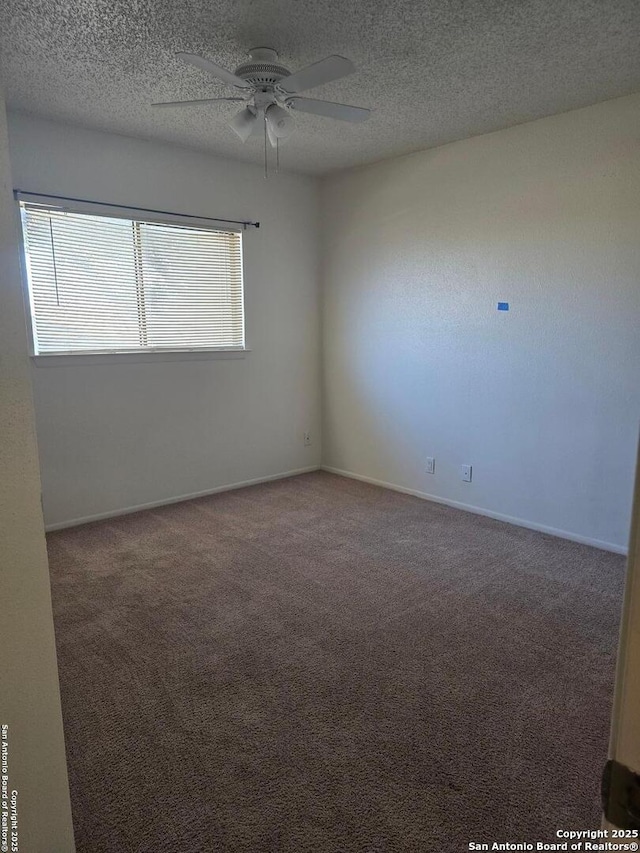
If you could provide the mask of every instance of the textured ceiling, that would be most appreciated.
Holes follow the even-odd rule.
[[[235,92],[175,58],[175,51],[198,52],[233,71],[254,45],[276,48],[284,65],[294,70],[336,52],[353,60],[358,72],[337,82],[310,91],[307,95],[374,108],[370,121],[354,125],[297,113],[295,134],[281,147],[281,168],[317,174],[419,150],[640,90],[640,2],[634,0],[306,0],[4,0],[0,10],[0,62],[9,107],[93,128],[184,144],[241,160],[262,163],[261,139],[253,137],[244,146],[225,123],[239,105],[228,104],[172,110],[151,108],[151,101],[224,96]]]

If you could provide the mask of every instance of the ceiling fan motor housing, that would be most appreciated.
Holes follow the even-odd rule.
[[[289,76],[291,72],[285,67],[277,63],[278,54],[275,50],[268,48],[254,48],[249,53],[250,61],[242,64],[235,70],[235,74],[259,89],[266,90],[272,89],[282,78]]]

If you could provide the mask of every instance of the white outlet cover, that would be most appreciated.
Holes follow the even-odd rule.
[[[433,457],[427,457],[426,462],[426,472],[432,474],[436,473],[435,472],[435,458]]]
[[[472,465],[461,465],[461,477],[464,482],[472,482]]]

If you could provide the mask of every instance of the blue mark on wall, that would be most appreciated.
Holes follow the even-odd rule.
[[[498,302],[497,305],[497,310],[500,311],[508,311],[509,309],[509,303],[507,302]]]

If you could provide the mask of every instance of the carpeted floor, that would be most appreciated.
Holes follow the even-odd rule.
[[[318,472],[48,535],[67,748],[78,853],[443,853],[468,850],[468,841],[554,841],[556,829],[599,826],[599,777],[606,753],[624,560],[618,556],[325,473]]]

